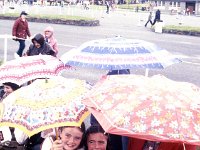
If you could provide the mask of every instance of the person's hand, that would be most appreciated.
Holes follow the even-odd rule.
[[[55,140],[53,143],[51,150],[63,150],[63,147],[62,140],[58,139],[60,140]]]
[[[18,39],[16,38],[18,37],[14,36],[11,38],[16,41]]]

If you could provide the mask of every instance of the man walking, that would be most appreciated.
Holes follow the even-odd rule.
[[[110,4],[108,0],[106,0],[105,5],[106,3],[106,13],[109,14],[109,12]]]
[[[20,57],[22,57],[23,51],[25,48],[25,40],[27,37],[28,36],[30,37],[31,36],[27,20],[26,21],[26,17],[28,14],[24,11],[22,11],[19,18],[15,21],[13,26],[12,33],[13,37],[14,35],[14,40],[18,41],[19,43],[19,48],[18,50],[14,55],[15,58]]]
[[[160,12],[159,8],[156,12],[154,21],[152,25],[154,25],[156,22],[157,21],[161,20],[160,19]]]
[[[153,24],[151,20],[152,18],[152,12],[150,12],[148,18],[147,23],[146,21],[145,28],[150,21],[151,25]]]

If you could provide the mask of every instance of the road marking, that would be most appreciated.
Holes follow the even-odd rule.
[[[73,47],[74,48],[78,46],[76,46],[65,44],[57,44],[60,46],[69,47]]]
[[[182,61],[182,62],[195,65],[200,65],[200,63],[196,63],[187,61]]]

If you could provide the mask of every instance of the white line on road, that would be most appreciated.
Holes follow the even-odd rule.
[[[57,44],[60,46],[69,47],[73,47],[74,48],[78,46],[76,46],[64,44]]]
[[[200,63],[196,63],[187,61],[182,61],[182,62],[195,65],[200,65]]]

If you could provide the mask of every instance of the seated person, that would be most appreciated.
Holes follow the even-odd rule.
[[[34,43],[29,46],[29,50],[27,51],[25,55],[29,56],[38,55],[49,55],[56,56],[56,55],[53,49],[49,44],[45,42],[44,36],[41,34],[36,34],[32,40],[32,43]]]
[[[58,130],[59,139],[56,139],[56,137],[50,136],[45,139],[42,145],[41,150],[64,150],[62,149],[67,150],[81,150],[83,147],[83,136],[85,132],[85,125],[83,122],[80,127],[70,126],[59,127]]]
[[[85,150],[97,150],[95,149],[102,150],[111,150],[110,147],[110,142],[109,135],[105,133],[105,132],[100,125],[93,125],[89,127],[86,132],[85,137]]]

